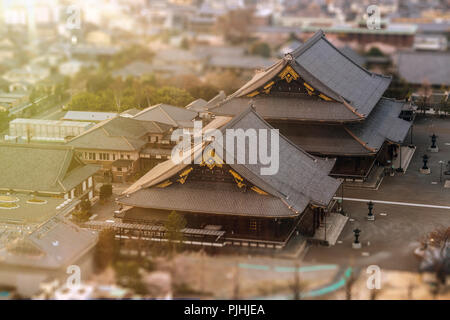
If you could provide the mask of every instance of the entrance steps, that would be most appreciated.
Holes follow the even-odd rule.
[[[411,147],[407,146],[403,146],[402,145],[401,150],[402,155],[401,156],[402,160],[401,167],[402,168],[404,173],[405,173],[408,168],[414,154],[416,150],[416,146]],[[398,157],[393,161],[393,167],[396,169],[400,167],[400,156],[396,156]]]
[[[324,245],[330,246],[334,246],[345,225],[348,220],[348,217],[338,213],[330,213],[326,218],[326,223],[323,223],[316,231],[314,236],[308,240],[313,243],[318,243]]]

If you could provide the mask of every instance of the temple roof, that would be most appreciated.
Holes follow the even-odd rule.
[[[213,213],[234,215],[262,217],[291,217],[299,215],[291,210],[278,198],[271,195],[261,195],[250,190],[246,192],[241,191],[238,187],[230,183],[216,182],[204,182],[194,181],[188,182],[184,185],[179,184],[175,184],[165,188],[159,188],[155,187],[143,189],[129,195],[129,197],[121,198],[119,202],[142,208],[156,208],[160,209],[182,211],[204,213]]]
[[[290,211],[290,216],[294,216],[303,212],[309,204],[325,207],[329,204],[341,182],[328,176],[336,159],[321,159],[310,155],[281,135],[279,135],[279,164],[278,171],[272,175],[261,175],[261,168],[267,166],[260,163],[250,164],[227,163],[231,168],[252,184],[268,194],[264,195],[251,191],[244,192],[232,183],[228,186],[220,185],[225,191],[222,195],[219,190],[212,192],[215,188],[191,182],[187,179],[187,186],[180,186],[177,182],[165,187],[163,191],[152,189],[159,189],[156,185],[178,173],[189,165],[176,165],[170,160],[163,163],[153,169],[125,192],[125,196],[121,197],[118,201],[124,204],[134,206],[143,206],[142,201],[147,201],[147,207],[171,210],[178,210],[227,214],[271,216],[288,216],[286,208]],[[253,108],[248,108],[244,112],[217,128],[224,132],[228,129],[254,129],[260,133],[259,129],[274,129],[258,115]],[[246,142],[246,153],[248,156],[249,146]],[[251,207],[258,208],[266,207],[266,209],[255,210]],[[270,139],[267,146],[271,150]],[[165,204],[160,203],[166,198]],[[201,149],[206,145],[196,147]],[[187,201],[177,201],[181,198]]]
[[[96,165],[85,165],[77,156],[73,147],[50,145],[1,143],[0,146],[0,161],[2,168],[0,183],[0,189],[9,189],[61,193],[67,192],[92,176],[101,168]]]
[[[143,110],[134,116],[133,119],[147,121],[154,121],[177,127],[184,127],[185,124],[190,122],[197,117],[198,113],[195,111],[180,107],[178,107],[166,104],[156,104],[158,105],[151,106]]]
[[[362,67],[348,57],[328,41],[322,31],[318,31],[314,36],[310,38],[307,42],[291,53],[293,60],[292,66],[307,82],[310,81],[312,85],[316,84],[316,90],[321,91],[321,88],[332,91],[346,100],[349,104],[353,106],[357,112],[365,116],[369,115],[372,110],[390,84],[392,78],[371,72]]]
[[[252,98],[244,97],[230,99],[209,110],[217,115],[235,115],[240,113],[250,105],[252,105],[258,113],[266,120],[282,120],[305,121],[345,122],[358,121],[363,120],[342,103],[333,101],[326,101],[316,98],[309,97],[279,96],[269,95],[267,96],[256,96]]]
[[[339,125],[329,125],[307,124],[302,125],[288,124],[283,126],[280,131],[290,139],[293,143],[297,144],[310,153],[328,155],[364,155],[377,153],[386,140],[395,143],[401,143],[405,138],[412,123],[398,117],[405,102],[382,98],[369,116],[365,121],[351,124]]]
[[[362,141],[365,142],[367,147],[378,150],[384,142],[386,140],[395,143],[399,143],[403,142],[412,124],[412,123],[399,118],[402,109],[405,102],[392,100],[393,99],[381,98],[375,109],[363,123],[351,124],[347,124],[346,127]]]
[[[333,103],[334,107],[339,108],[337,116],[342,116],[345,108],[351,110],[354,114],[348,121],[366,118],[375,106],[391,82],[391,78],[368,71],[343,53],[329,42],[322,31],[318,31],[315,35],[298,48],[265,70],[256,74],[251,80],[226,99],[227,102],[232,99],[258,94],[263,98],[267,98],[271,95],[262,93],[270,83],[280,80],[282,71],[291,67],[309,87],[315,92],[321,93],[328,98],[326,102]],[[304,119],[313,119],[321,113],[309,115],[310,110],[306,110]],[[319,104],[316,100],[311,100],[312,105]],[[297,111],[292,117],[296,118]],[[330,114],[327,120],[333,117]],[[214,108],[209,110],[215,112]],[[337,122],[343,119],[336,119]]]
[[[114,150],[125,151],[138,151],[148,142],[144,137],[149,134],[162,134],[168,132],[172,127],[164,123],[153,121],[143,121],[125,117],[119,116],[100,123],[67,142],[67,145],[72,146],[76,148],[83,149]]]
[[[367,149],[360,143],[341,125],[330,125],[307,124],[303,125],[287,125],[280,128],[280,132],[284,135],[288,137],[290,141],[300,146],[309,153],[332,156],[353,155],[367,155],[371,153],[375,153]]]

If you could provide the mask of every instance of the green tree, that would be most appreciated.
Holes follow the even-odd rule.
[[[151,104],[159,104],[157,103],[171,104],[171,105],[183,107],[190,103],[194,98],[186,90],[178,88],[173,87],[169,87],[165,86],[167,87],[158,88],[153,91],[149,98]]]
[[[106,199],[112,195],[112,185],[110,184],[103,184],[100,188],[100,199],[104,200],[105,199]]]
[[[0,108],[0,131],[2,131],[8,127],[9,123],[10,119],[11,120],[9,116],[9,112],[5,110],[1,110]]]
[[[131,260],[126,261],[117,261],[114,266],[116,273],[116,280],[118,284],[124,287],[128,288],[133,289],[135,293],[140,294],[144,294],[147,292],[146,287],[142,280],[141,270],[140,266],[140,262]]]
[[[184,217],[176,212],[177,211],[172,211],[169,215],[167,220],[165,224],[166,232],[165,236],[168,241],[169,246],[171,250],[170,253],[172,254],[176,252],[183,240],[183,235],[181,230],[185,228],[187,223]]]
[[[190,48],[189,40],[187,38],[183,38],[180,45],[181,48],[187,50]]]
[[[271,55],[271,49],[269,45],[267,43],[263,42],[257,42],[253,44],[250,49],[250,53],[257,55],[259,55],[265,57],[270,57]]]
[[[87,90],[94,93],[107,89],[110,85],[112,81],[112,79],[111,75],[103,73],[104,72],[99,72],[95,74],[89,77],[88,77],[86,85]]]
[[[105,229],[100,231],[98,241],[95,249],[94,256],[94,264],[95,270],[98,274],[103,271],[112,264],[115,258],[116,250],[115,231],[112,229]]]
[[[369,56],[377,57],[381,57],[385,55],[384,54],[378,47],[372,47],[367,53],[366,55]]]

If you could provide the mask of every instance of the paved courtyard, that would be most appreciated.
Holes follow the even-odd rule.
[[[344,198],[349,198],[401,202],[405,205],[375,203],[374,210],[376,221],[366,221],[368,211],[366,202],[344,200],[344,209],[354,221],[348,222],[335,247],[311,247],[304,261],[318,263],[336,263],[345,265],[352,264],[361,266],[375,264],[388,269],[417,271],[418,263],[412,252],[419,244],[420,239],[437,227],[450,227],[450,190],[444,187],[445,175],[440,183],[440,161],[450,161],[450,119],[428,118],[417,118],[413,130],[413,143],[418,146],[406,173],[390,177],[386,176],[378,190],[344,189]],[[364,246],[359,250],[352,249],[353,231],[356,227],[362,230],[360,238]],[[419,173],[419,169],[422,165],[422,156],[426,153],[429,157],[430,176]],[[430,136],[434,133],[438,136],[438,145],[440,152],[431,154],[427,149],[431,144]],[[448,206],[449,208],[439,209],[430,206],[434,205],[441,206]],[[416,204],[424,205],[419,208]],[[443,165],[443,171],[447,170]]]

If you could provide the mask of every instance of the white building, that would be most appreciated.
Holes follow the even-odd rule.
[[[118,113],[108,112],[100,112],[80,111],[69,111],[64,115],[63,120],[85,121],[98,122],[100,122],[106,120],[112,119],[118,115]]]
[[[54,120],[28,119],[18,118],[10,122],[9,127],[9,135],[5,136],[5,140],[19,140],[44,141],[64,142],[69,137],[74,137],[79,135],[95,124],[91,122],[68,121]]]

